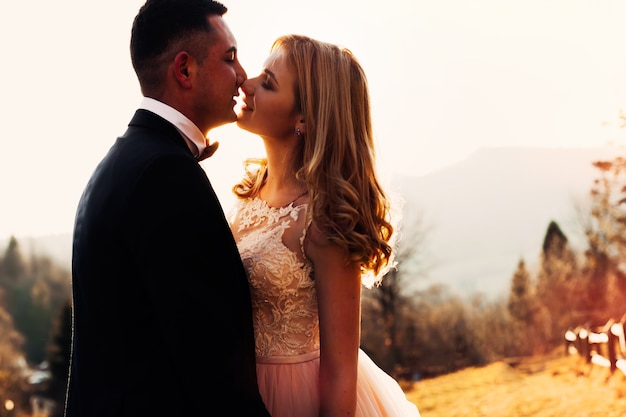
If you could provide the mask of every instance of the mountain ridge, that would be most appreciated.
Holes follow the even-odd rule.
[[[585,244],[580,223],[580,213],[585,213],[593,183],[599,172],[591,163],[600,160],[611,160],[623,153],[619,148],[607,147],[581,149],[571,148],[487,148],[479,150],[465,160],[424,176],[397,178],[395,185],[406,200],[404,214],[411,219],[418,216],[428,228],[425,247],[436,257],[422,285],[444,283],[456,292],[466,296],[479,292],[490,296],[507,295],[510,281],[520,259],[524,259],[530,269],[535,268],[538,261],[545,232],[551,220],[557,222],[575,250],[582,250]]]
[[[404,199],[402,237],[400,245],[405,241],[409,244],[414,233],[422,235],[418,258],[427,264],[423,275],[415,277],[419,288],[442,284],[464,297],[478,293],[493,297],[508,294],[510,281],[520,259],[524,259],[532,274],[538,261],[544,236],[550,221],[557,222],[576,251],[584,250],[585,241],[578,220],[579,212],[584,212],[593,182],[599,172],[591,165],[594,160],[611,160],[625,152],[614,147],[584,148],[483,148],[459,162],[421,176],[395,176],[390,188]],[[62,266],[69,269],[71,262],[71,233],[52,236],[17,238],[23,252],[50,256]]]

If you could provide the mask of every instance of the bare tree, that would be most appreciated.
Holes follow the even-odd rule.
[[[416,222],[408,233],[404,228],[398,243],[395,258],[396,266],[387,273],[379,284],[369,289],[364,289],[362,307],[363,312],[362,339],[362,345],[383,369],[394,374],[399,373],[399,369],[409,367],[411,347],[418,343],[419,336],[416,331],[413,321],[415,317],[415,304],[413,300],[417,291],[417,284],[424,271],[425,263],[421,258],[426,235],[420,221]]]
[[[619,157],[611,161],[597,161],[592,164],[599,170],[599,176],[594,182],[591,192],[591,210],[584,226],[588,244],[585,254],[585,264],[583,270],[586,283],[582,297],[584,303],[581,308],[586,309],[588,320],[594,322],[605,321],[608,317],[622,314],[623,306],[626,301],[626,159]]]

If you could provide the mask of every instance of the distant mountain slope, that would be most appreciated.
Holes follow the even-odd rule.
[[[578,223],[577,206],[585,206],[589,203],[588,195],[598,171],[590,164],[597,160],[611,160],[621,152],[615,148],[572,149],[516,148],[490,148],[480,150],[464,161],[426,175],[417,177],[397,177],[393,188],[405,198],[405,241],[409,242],[414,218],[420,217],[422,224],[417,230],[426,229],[421,256],[426,257],[429,265],[427,276],[418,278],[420,285],[444,284],[461,295],[469,295],[479,292],[489,296],[508,294],[511,279],[519,260],[522,256],[531,270],[536,267],[545,232],[551,220],[557,221],[575,249],[583,250],[585,243]],[[20,240],[24,253],[32,251],[50,256],[69,268],[71,256],[71,234]]]
[[[491,296],[508,293],[511,279],[521,257],[532,270],[538,261],[542,243],[549,222],[553,220],[557,222],[575,248],[582,249],[584,245],[577,207],[586,207],[589,202],[589,193],[598,172],[592,165],[592,161],[613,159],[620,151],[615,148],[572,149],[514,148],[490,148],[480,150],[464,161],[424,176],[398,178],[396,186],[405,199],[405,224],[410,225],[412,218],[421,217],[422,227],[427,229],[424,247],[432,265],[428,270],[428,279],[421,281],[423,285],[445,283],[454,291],[466,296],[478,292]]]

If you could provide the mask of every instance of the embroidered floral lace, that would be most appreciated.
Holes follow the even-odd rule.
[[[318,313],[314,282],[311,277],[312,266],[304,256],[303,244],[306,231],[305,222],[306,204],[276,208],[268,206],[265,201],[257,199],[239,200],[234,208],[230,220],[240,253],[248,275],[251,291],[257,356],[298,355],[319,349],[319,334]]]

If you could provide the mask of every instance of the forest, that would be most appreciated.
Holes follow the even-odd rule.
[[[404,230],[405,241],[397,248],[398,269],[392,269],[378,286],[363,289],[362,310],[362,348],[387,372],[398,379],[416,381],[439,376],[473,366],[486,365],[502,359],[546,354],[563,345],[565,331],[580,326],[593,327],[624,316],[626,302],[626,159],[620,158],[608,161],[596,161],[597,177],[589,193],[590,211],[580,215],[587,248],[580,253],[572,249],[557,222],[547,224],[539,261],[540,269],[533,274],[527,267],[528,260],[522,259],[510,269],[510,292],[500,299],[491,300],[480,294],[461,299],[442,285],[415,291],[414,281],[419,279],[422,250],[427,243],[418,230]],[[71,342],[71,273],[46,256],[24,255],[17,239],[11,238],[6,248],[0,254],[0,417],[61,416]]]

